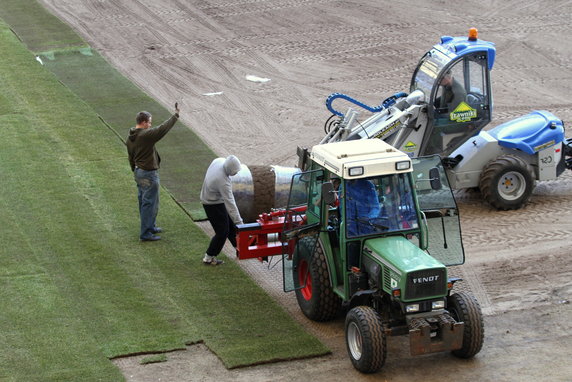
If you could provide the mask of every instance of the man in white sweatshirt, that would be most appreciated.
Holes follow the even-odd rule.
[[[200,199],[209,221],[215,232],[203,259],[203,263],[207,265],[219,265],[225,262],[217,258],[223,247],[227,238],[236,249],[236,225],[243,223],[240,213],[236,204],[232,190],[232,182],[230,177],[237,174],[241,168],[241,164],[237,157],[231,155],[226,158],[218,158],[213,161],[207,170],[200,195]]]

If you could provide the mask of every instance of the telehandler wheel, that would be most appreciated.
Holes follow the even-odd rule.
[[[532,167],[519,157],[511,155],[505,155],[497,158],[487,164],[480,177],[479,186],[482,196],[486,201],[497,209],[506,210],[511,210],[518,209],[526,203],[532,193],[534,185],[533,171]]]
[[[484,327],[482,313],[480,307],[475,297],[465,292],[459,292],[449,296],[447,302],[448,310],[453,318],[459,322],[464,322],[463,343],[462,348],[457,350],[452,351],[452,354],[460,358],[470,358],[477,354],[482,348],[484,337]]]
[[[387,353],[386,342],[386,337],[380,317],[376,311],[372,308],[367,306],[357,306],[350,310],[346,316],[345,325],[345,334],[348,353],[354,367],[361,372],[366,373],[373,373],[379,371],[383,366],[385,362]]]
[[[296,297],[299,305],[305,316],[314,321],[326,321],[334,319],[339,312],[342,304],[341,298],[335,294],[331,285],[326,260],[320,240],[314,245],[315,239],[308,237],[300,240],[297,251],[294,254],[297,265],[293,270],[294,274],[293,276],[296,289]]]

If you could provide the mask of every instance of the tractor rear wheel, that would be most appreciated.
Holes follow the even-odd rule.
[[[296,265],[293,269],[293,276],[296,289],[296,297],[299,305],[305,316],[314,321],[326,321],[331,320],[337,316],[340,310],[342,302],[340,297],[334,293],[331,283],[326,260],[320,239],[316,242],[315,238],[307,237],[301,239],[297,247],[294,260]]]
[[[493,160],[487,164],[480,177],[479,186],[482,195],[485,200],[494,207],[501,210],[512,210],[520,208],[527,202],[531,195],[533,190],[534,184],[533,170],[531,166],[519,157],[512,155],[504,155]]]
[[[459,322],[464,322],[463,343],[462,348],[451,352],[459,358],[470,358],[477,354],[482,348],[484,337],[484,327],[482,313],[479,305],[476,299],[472,295],[465,292],[459,292],[449,296],[447,302],[447,307],[449,312],[454,319]]]
[[[361,372],[366,373],[373,373],[379,371],[384,365],[387,353],[386,342],[386,337],[379,314],[373,308],[366,306],[359,306],[350,310],[345,321],[345,331],[347,351],[354,367]]]

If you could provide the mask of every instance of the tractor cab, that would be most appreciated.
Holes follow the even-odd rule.
[[[455,37],[445,36],[441,38],[441,43],[436,45],[421,58],[413,75],[410,87],[410,92],[420,91],[424,94],[427,105],[427,127],[420,134],[419,150],[417,156],[436,154],[446,157],[469,138],[479,133],[481,129],[490,122],[493,103],[490,80],[490,71],[493,67],[496,49],[493,43],[477,39],[476,29],[472,28],[468,37]]]

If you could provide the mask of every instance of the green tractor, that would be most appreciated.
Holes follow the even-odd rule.
[[[412,159],[381,140],[360,140],[317,145],[312,148],[307,171],[293,175],[288,204],[284,212],[284,224],[280,234],[283,262],[284,291],[295,291],[298,303],[305,316],[314,321],[332,320],[340,314],[342,307],[349,309],[345,321],[345,334],[348,353],[355,368],[364,373],[374,373],[384,365],[387,352],[386,337],[409,334],[411,355],[450,351],[457,357],[471,358],[481,350],[484,336],[483,318],[477,299],[467,292],[452,293],[453,285],[461,279],[450,277],[447,266],[464,264],[464,252],[461,239],[459,213],[439,155]]]

